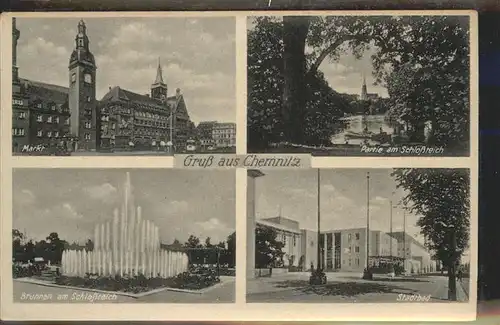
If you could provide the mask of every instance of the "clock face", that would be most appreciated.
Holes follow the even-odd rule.
[[[87,83],[92,83],[92,76],[89,74],[85,74],[84,77],[84,81]]]

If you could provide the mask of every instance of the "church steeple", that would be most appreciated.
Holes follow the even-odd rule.
[[[75,39],[76,45],[76,49],[82,48],[88,51],[89,49],[89,41],[88,37],[86,33],[86,26],[84,21],[80,20],[78,24],[78,34],[77,34]]]
[[[361,92],[361,100],[366,100],[367,98],[367,93],[366,78],[363,72],[363,82]]]
[[[162,84],[164,83],[163,80],[161,64],[160,58],[158,58],[158,62],[157,73],[156,78],[154,84]]]
[[[168,89],[166,84],[164,83],[162,70],[160,58],[158,58],[158,63],[156,77],[154,82],[151,87],[151,97],[160,100],[165,100],[167,96],[167,93]]]

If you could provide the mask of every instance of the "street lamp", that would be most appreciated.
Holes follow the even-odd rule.
[[[370,250],[369,252],[370,246],[369,244],[370,240],[370,208],[369,210],[370,194],[369,190],[370,188],[370,174],[368,171],[366,176],[367,180],[367,219],[366,240],[366,267],[363,274],[363,279],[372,280],[373,278],[372,274],[370,270],[369,262]]]
[[[312,273],[309,279],[309,283],[312,285],[317,285],[326,284],[327,280],[326,275],[322,268],[321,258],[320,235],[320,198],[321,194],[320,189],[320,180],[321,182],[320,174],[320,170],[318,167],[317,172],[317,215],[318,219],[317,240],[317,270],[312,270]]]
[[[317,248],[317,269],[318,271],[322,268],[321,261],[321,256],[320,235],[320,179],[320,170],[318,167],[317,172],[317,221],[318,225],[317,232],[317,239],[318,243]]]

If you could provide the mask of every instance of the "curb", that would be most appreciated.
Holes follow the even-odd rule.
[[[60,288],[83,291],[94,292],[106,294],[114,294],[119,296],[123,296],[137,299],[143,297],[162,292],[167,291],[177,292],[191,294],[203,294],[216,288],[218,288],[226,284],[234,282],[235,281],[230,281],[222,283],[219,283],[211,287],[200,290],[196,290],[182,289],[163,287],[164,288],[159,288],[149,291],[136,294],[124,292],[110,291],[89,288],[69,286],[55,284],[41,281],[33,280],[25,278],[12,279],[17,282],[28,283],[42,286]]]

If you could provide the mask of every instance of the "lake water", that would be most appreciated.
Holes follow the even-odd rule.
[[[347,117],[340,119],[346,123],[346,128],[341,132],[332,136],[331,140],[332,144],[345,144],[346,142],[345,134],[348,132],[361,133],[363,132],[366,126],[369,132],[376,134],[380,133],[380,129],[388,134],[392,134],[394,131],[392,127],[385,121],[385,115],[358,115]],[[361,139],[349,139],[347,143],[354,145],[359,145],[365,140]],[[379,143],[369,139],[369,144],[374,145]]]

